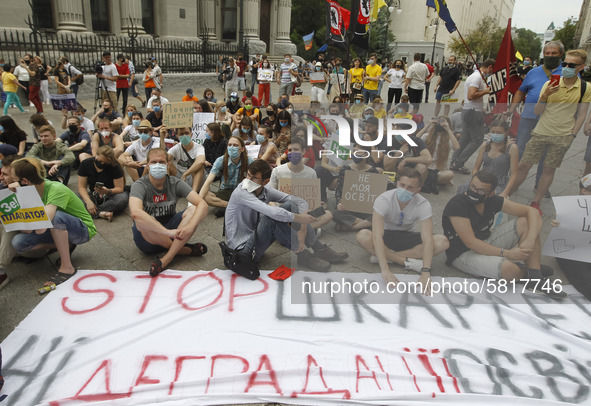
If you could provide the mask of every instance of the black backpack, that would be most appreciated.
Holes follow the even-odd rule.
[[[77,75],[75,80],[74,81],[78,86],[82,85],[84,82],[84,75],[82,74],[78,75]],[[68,70],[68,74],[72,79],[71,68],[73,66],[70,66]]]

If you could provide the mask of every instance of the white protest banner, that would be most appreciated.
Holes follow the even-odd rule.
[[[52,228],[53,226],[46,213],[43,203],[39,194],[34,186],[18,187],[15,193],[7,189],[0,190],[0,219],[6,231],[34,230]]]
[[[175,128],[191,127],[193,123],[193,102],[176,102],[174,103],[167,103],[163,105],[163,119],[162,121],[163,125],[170,129]]]
[[[257,80],[260,82],[272,82],[273,80],[274,75],[274,71],[270,69],[265,69],[259,68],[258,71],[257,76]]]
[[[474,293],[443,293],[429,298],[413,292],[387,293],[392,303],[371,303],[360,293],[364,284],[370,289],[387,290],[380,273],[324,273],[296,271],[292,277],[279,283],[262,270],[260,278],[253,282],[226,270],[202,271],[167,271],[153,278],[143,271],[81,271],[51,293],[37,306],[1,344],[5,382],[2,394],[6,406],[34,405],[73,406],[93,404],[124,405],[197,405],[257,403],[282,403],[302,405],[447,405],[544,405],[589,404],[591,400],[590,381],[591,342],[588,335],[591,318],[591,304],[567,285],[570,296],[559,303],[533,293],[478,293],[482,280],[453,278],[447,283],[475,285]],[[418,276],[400,274],[401,290]],[[321,293],[311,293],[325,282],[331,286]],[[350,291],[345,295],[330,295],[339,288]],[[444,283],[440,277],[433,277],[433,282]]]
[[[50,99],[52,106],[53,110],[57,110],[60,111],[64,109],[68,111],[76,111],[78,108],[78,106],[75,94],[71,93],[69,94],[51,94]]]
[[[552,197],[556,211],[556,220],[560,223],[559,227],[553,227],[549,235],[544,244],[542,254],[555,257],[575,260],[585,262],[591,262],[591,196],[566,196]]]
[[[261,145],[251,144],[250,145],[246,145],[246,148],[248,156],[254,160],[258,159],[258,157]]]
[[[309,74],[310,78],[310,83],[321,83],[325,82],[325,73],[323,72],[313,72]]]
[[[364,172],[354,171],[350,170],[345,172],[342,194],[342,203],[346,208],[349,211],[371,214],[373,213],[373,205],[377,197],[386,191],[389,177],[385,174],[375,174]]]
[[[279,179],[278,187],[280,191],[299,197],[307,201],[310,210],[317,208],[321,205],[320,183],[320,179],[298,178],[283,178]]]
[[[192,140],[198,144],[202,145],[206,138],[206,125],[215,121],[215,113],[193,113],[193,127]]]

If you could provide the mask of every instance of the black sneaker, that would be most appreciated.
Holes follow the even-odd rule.
[[[328,262],[315,256],[308,250],[304,250],[303,252],[297,254],[297,261],[298,265],[311,269],[311,270],[325,272],[329,270],[331,266]]]
[[[314,256],[327,262],[332,263],[337,263],[343,261],[349,257],[348,253],[344,252],[337,252],[332,249],[325,244],[321,244],[322,247],[314,250]]]
[[[219,207],[215,209],[214,213],[217,218],[224,217],[226,209],[222,207]]]

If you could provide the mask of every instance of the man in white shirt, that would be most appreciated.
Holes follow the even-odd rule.
[[[162,96],[161,90],[159,88],[155,88],[152,92],[152,96],[150,98],[147,103],[147,111],[148,113],[153,111],[153,101],[159,98],[161,102],[161,106],[167,103],[170,103],[169,100]]]
[[[197,192],[202,183],[204,175],[205,151],[203,146],[197,143],[192,140],[192,128],[187,127],[177,129],[178,133],[179,143],[172,147],[168,152],[169,161],[174,165],[169,170],[171,174],[191,185],[193,190]]]
[[[134,182],[138,180],[143,175],[143,171],[147,163],[147,156],[149,151],[154,148],[159,148],[160,144],[160,139],[156,137],[152,137],[152,126],[148,120],[142,120],[137,130],[139,134],[140,138],[133,142],[118,159],[119,163],[125,168],[127,172]]]
[[[109,99],[112,103],[113,109],[117,112],[117,103],[116,84],[118,73],[116,66],[112,63],[110,51],[104,51],[103,54],[103,60],[104,64],[102,67],[102,74],[95,74],[98,78],[102,79],[100,85],[102,90],[103,96],[103,100]]]
[[[65,57],[61,57],[60,60],[61,60],[68,75],[71,79],[70,89],[71,89],[73,93],[77,96],[78,90],[78,85],[76,81],[83,73],[75,67],[70,63],[69,59]]]
[[[489,94],[490,90],[485,81],[484,76],[488,77],[493,72],[495,60],[488,59],[481,65],[479,70],[475,70],[466,80],[464,84],[464,103],[462,111],[462,136],[460,139],[460,148],[453,153],[450,169],[465,174],[469,174],[472,172],[463,166],[472,155],[483,143],[485,130],[484,125],[484,104],[483,97]]]
[[[408,94],[410,103],[413,105],[413,114],[418,113],[420,104],[423,97],[423,92],[425,89],[425,83],[429,74],[429,70],[427,66],[420,62],[421,54],[415,52],[414,57],[414,62],[408,69],[406,76],[404,87],[404,91]]]

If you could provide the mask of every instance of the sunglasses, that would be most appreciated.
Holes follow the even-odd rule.
[[[561,65],[564,69],[564,67],[575,68],[578,66],[582,65],[583,64],[579,64],[563,62],[562,61]]]

